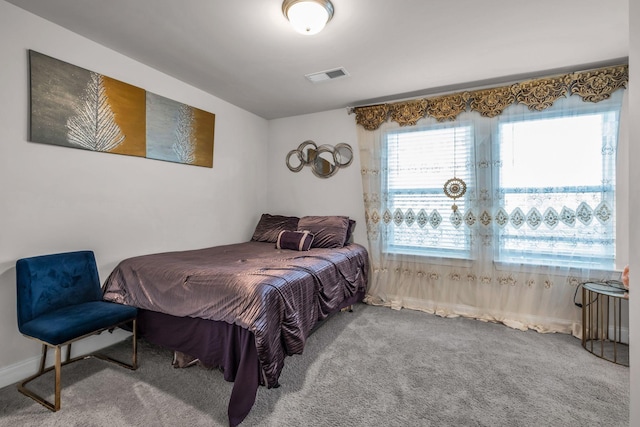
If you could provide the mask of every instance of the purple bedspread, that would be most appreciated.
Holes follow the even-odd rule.
[[[164,313],[179,317],[190,317],[221,321],[237,325],[253,333],[259,361],[268,387],[276,386],[286,355],[302,353],[306,339],[316,323],[338,309],[343,302],[366,289],[369,264],[367,250],[359,244],[350,244],[342,248],[326,249],[315,248],[309,251],[276,250],[273,243],[252,242],[194,250],[147,255],[124,260],[114,270],[105,283],[104,299],[152,311]]]

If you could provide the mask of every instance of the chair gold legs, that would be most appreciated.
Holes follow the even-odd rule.
[[[133,370],[137,370],[137,329],[136,321],[134,318],[133,323],[132,364],[128,364],[105,355],[97,353],[70,358],[71,352],[71,342],[55,346],[52,346],[45,343],[42,344],[42,355],[38,372],[22,381],[17,386],[19,392],[31,398],[53,412],[59,411],[61,404],[61,367],[80,360],[91,358],[95,358],[107,361],[128,369]],[[26,387],[27,384],[46,373],[55,370],[54,403],[51,402]],[[47,351],[49,347],[53,348],[55,352],[55,361],[53,366],[45,368],[46,364]],[[61,356],[61,350],[64,345],[67,345],[66,359],[62,363]]]
[[[39,371],[34,375],[29,377],[18,384],[18,390],[23,394],[33,399],[44,406],[48,409],[55,412],[60,409],[60,370],[58,364],[60,364],[60,346],[55,347],[56,362],[55,362],[54,366],[45,369],[46,358],[48,346],[44,343],[42,346],[42,353],[40,367]],[[46,400],[34,392],[26,388],[26,384],[44,374],[52,370],[52,369],[56,369],[55,378],[55,403],[52,403]]]
[[[86,357],[93,357],[110,362],[125,368],[132,370],[137,370],[137,336],[136,319],[133,322],[133,339],[132,360],[131,364],[125,363],[102,354],[96,353]]]

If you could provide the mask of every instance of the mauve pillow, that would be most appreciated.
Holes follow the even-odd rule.
[[[339,248],[344,246],[349,225],[349,218],[346,216],[306,216],[299,219],[298,224],[298,231],[310,231],[315,236],[311,247],[328,248]]]
[[[315,236],[308,231],[292,231],[284,230],[279,233],[276,244],[276,249],[288,249],[300,251],[309,251]]]
[[[267,242],[276,243],[279,233],[284,230],[295,231],[297,228],[299,218],[297,217],[277,215],[263,214],[257,225],[251,240],[261,242]]]

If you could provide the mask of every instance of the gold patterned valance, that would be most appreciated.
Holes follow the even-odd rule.
[[[428,107],[427,114],[441,122],[447,120],[454,120],[461,112],[465,111],[468,98],[468,93],[457,93],[459,94],[454,94],[443,96],[430,100]]]
[[[584,101],[597,102],[609,98],[612,92],[626,86],[628,81],[628,66],[620,66],[604,69],[595,70],[587,72],[573,74],[570,79],[571,94],[577,94],[581,96]]]
[[[517,102],[527,105],[530,110],[541,111],[552,106],[556,99],[561,97],[565,97],[568,90],[568,86],[565,82],[566,78],[563,76],[561,77],[533,80],[513,85],[512,90],[516,98]]]
[[[402,126],[411,125],[415,125],[420,118],[424,117],[426,113],[427,103],[426,99],[419,99],[421,100],[410,101],[391,105],[389,109],[392,120],[398,123]]]
[[[479,112],[482,116],[491,118],[500,115],[503,111],[506,108],[515,101],[515,96],[512,91],[512,87],[499,87],[496,88],[478,91],[471,93],[469,97],[470,99],[469,106],[471,110]]]
[[[454,120],[461,113],[468,110],[475,111],[486,117],[494,117],[501,114],[510,104],[519,103],[527,105],[530,110],[541,111],[551,106],[558,98],[573,95],[581,96],[585,102],[598,102],[609,98],[612,93],[621,88],[626,88],[628,81],[628,65],[621,65],[520,82],[510,85],[475,91],[465,91],[432,98],[424,98],[387,104],[359,107],[353,109],[356,115],[356,123],[371,131],[376,130],[383,123],[389,119],[405,126],[415,125],[417,121],[426,116],[432,117],[439,121]]]
[[[375,130],[383,123],[387,120],[389,109],[389,105],[383,104],[385,105],[376,105],[357,108],[355,111],[357,123],[362,125],[367,130]]]

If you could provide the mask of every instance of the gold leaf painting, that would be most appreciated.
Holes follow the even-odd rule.
[[[30,127],[30,141],[96,151],[114,153],[209,167],[213,167],[213,151],[215,115],[147,92],[143,89],[29,50],[31,102]]]

